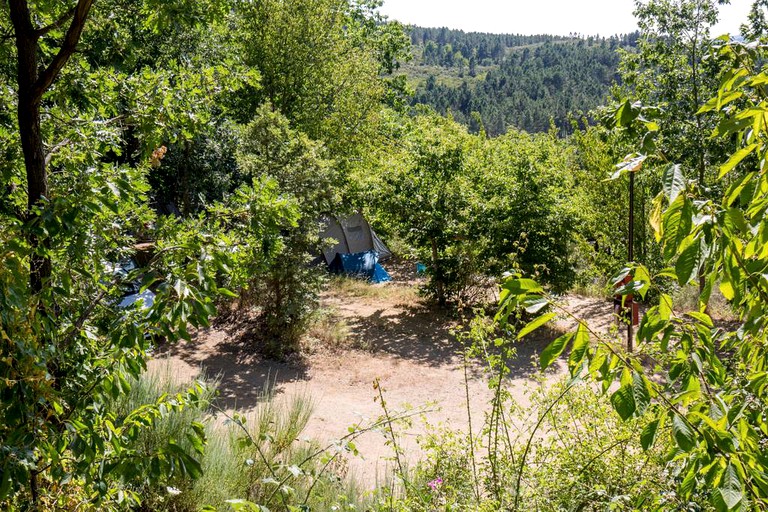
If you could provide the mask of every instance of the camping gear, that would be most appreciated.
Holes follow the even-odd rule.
[[[363,216],[359,212],[344,218],[340,218],[333,216],[324,216],[322,220],[326,228],[320,235],[320,239],[333,239],[338,243],[323,250],[323,254],[326,264],[330,266],[337,253],[342,254],[353,254],[370,251],[375,251],[378,256],[378,261],[384,261],[390,257],[392,253],[371,228]]]
[[[333,239],[336,243],[324,250],[322,256],[331,271],[338,274],[346,274],[367,279],[374,283],[379,283],[391,281],[391,277],[379,263],[389,258],[393,254],[371,228],[363,216],[359,212],[344,218],[329,216],[322,217],[325,228],[320,237],[324,240]]]
[[[378,262],[378,256],[376,251],[371,250],[357,253],[349,254],[336,253],[334,258],[329,267],[332,272],[339,274],[344,274],[366,279],[374,283],[379,283],[391,281],[391,278],[384,268]]]

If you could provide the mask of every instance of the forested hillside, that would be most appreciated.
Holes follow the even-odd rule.
[[[572,129],[569,114],[579,117],[604,102],[613,83],[621,81],[618,72],[620,53],[616,50],[634,48],[639,34],[603,38],[597,37],[536,35],[532,36],[471,33],[456,30],[413,27],[411,31],[414,59],[402,68],[416,92],[411,103],[430,105],[443,115],[450,111],[456,120],[477,131],[481,123],[490,136],[505,133],[510,127],[531,132],[548,131],[552,120],[561,133],[570,133]]]

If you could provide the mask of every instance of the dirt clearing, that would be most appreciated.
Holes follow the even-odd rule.
[[[271,384],[278,400],[300,393],[308,393],[315,403],[314,414],[304,434],[329,443],[347,434],[349,426],[369,424],[384,413],[373,382],[379,381],[389,411],[424,410],[424,414],[416,416],[411,426],[399,428],[404,449],[411,463],[420,457],[416,437],[425,431],[424,421],[466,430],[468,423],[467,398],[469,393],[473,427],[479,429],[492,393],[487,389],[487,377],[483,361],[464,362],[461,345],[451,333],[460,323],[445,312],[425,307],[416,295],[413,283],[393,283],[382,287],[352,282],[323,293],[322,306],[331,320],[326,322],[328,327],[337,322],[352,348],[337,347],[330,349],[318,343],[309,346],[310,355],[292,362],[277,362],[248,354],[240,343],[237,327],[218,327],[199,332],[193,341],[167,348],[150,366],[170,364],[180,379],[192,379],[203,375],[219,379],[220,407],[247,414],[257,407],[265,388]],[[350,470],[368,485],[382,480],[391,462],[392,452],[382,432],[367,432],[355,442],[362,456],[350,459]],[[510,363],[512,371],[507,386],[517,400],[526,403],[526,390],[537,383],[534,361],[557,332],[544,331],[517,344],[518,358]],[[568,309],[600,330],[609,329],[612,323],[610,302],[580,297],[568,297]],[[547,380],[566,374],[565,362],[560,360],[547,374]],[[563,319],[557,329],[568,329],[573,323]]]

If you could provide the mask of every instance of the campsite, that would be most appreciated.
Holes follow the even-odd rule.
[[[0,497],[0,510],[12,512],[110,512],[759,511],[768,509],[768,10],[767,1],[649,0],[466,4],[369,0],[11,0],[0,3]],[[447,27],[421,26],[424,22],[454,15]]]

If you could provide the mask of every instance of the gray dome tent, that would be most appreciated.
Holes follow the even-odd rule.
[[[371,251],[375,251],[378,256],[378,261],[384,261],[390,257],[392,253],[371,228],[369,224],[359,212],[344,218],[340,218],[333,216],[325,216],[321,219],[326,227],[320,236],[322,240],[333,239],[338,243],[325,249],[323,254],[326,264],[330,265],[338,254],[353,254]]]

